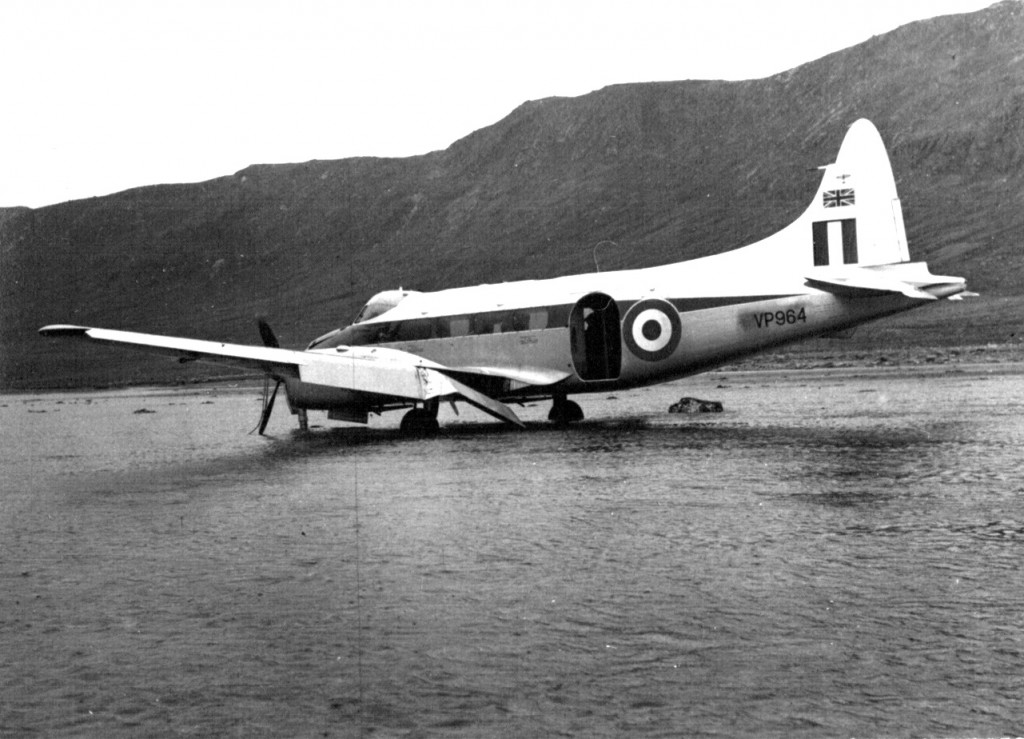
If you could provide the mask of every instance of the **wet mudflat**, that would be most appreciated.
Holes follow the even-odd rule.
[[[523,409],[526,432],[504,430],[467,406],[432,439],[405,439],[393,432],[397,415],[375,428],[319,428],[300,436],[281,403],[266,438],[245,435],[259,416],[259,390],[222,388],[1,396],[0,401],[0,731],[1,735],[456,736],[1000,736],[1024,734],[1020,697],[1024,692],[1024,376],[1019,365],[948,369],[717,373],[657,388],[581,398],[589,420],[565,431],[545,425],[546,405]],[[724,414],[679,416],[664,412],[681,394],[722,400]]]

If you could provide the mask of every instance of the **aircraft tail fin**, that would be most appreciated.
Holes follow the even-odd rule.
[[[816,267],[852,265],[867,266],[898,263],[910,261],[902,212],[888,155],[877,129],[868,120],[860,119],[851,126],[844,139],[834,163],[825,166],[823,178],[813,202],[800,220],[810,222],[810,252],[811,265]]]
[[[835,161],[822,167],[823,177],[813,201],[802,215],[781,231],[763,240],[729,253],[749,270],[760,264],[768,270],[806,273],[814,268],[827,268],[818,271],[833,271],[855,266],[860,267],[904,263],[910,260],[902,212],[888,155],[878,131],[870,121],[862,119],[852,124],[843,141]]]

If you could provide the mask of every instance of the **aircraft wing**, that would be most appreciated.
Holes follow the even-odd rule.
[[[297,356],[303,353],[284,349],[226,343],[72,325],[50,325],[39,329],[42,336],[82,339],[94,342],[118,345],[176,357],[181,361],[205,361],[231,365],[282,377],[299,376]]]
[[[410,353],[388,348],[367,346],[341,346],[330,349],[305,351],[237,344],[70,325],[49,325],[40,329],[40,334],[49,337],[66,337],[116,345],[177,357],[182,361],[200,361],[225,364],[265,373],[282,380],[294,378],[306,383],[348,390],[382,398],[418,401],[459,396],[492,416],[518,426],[524,425],[508,406],[470,387],[463,382],[446,374],[444,366]]]

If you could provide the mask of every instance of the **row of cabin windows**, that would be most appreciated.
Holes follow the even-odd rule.
[[[372,344],[450,338],[454,337],[540,330],[567,326],[572,305],[540,307],[510,311],[494,311],[477,314],[410,319],[402,321],[358,324],[351,327],[355,334],[353,344]]]

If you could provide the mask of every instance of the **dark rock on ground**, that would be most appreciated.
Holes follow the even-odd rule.
[[[670,406],[668,412],[671,413],[719,413],[724,411],[723,404],[719,401],[707,400],[703,400],[691,397],[684,397]]]

